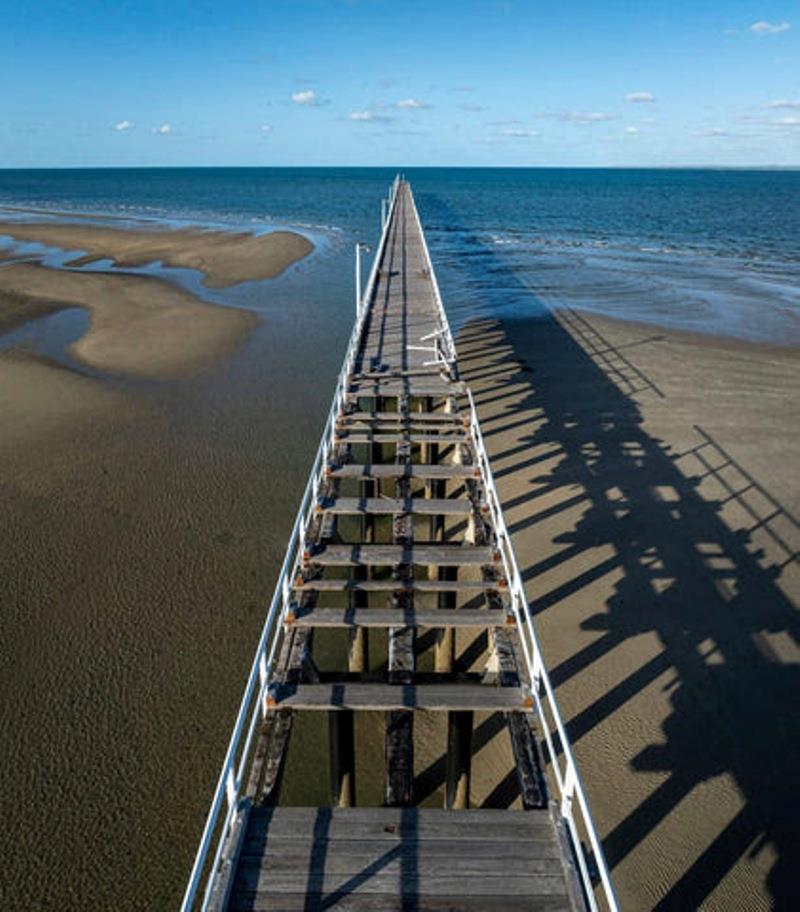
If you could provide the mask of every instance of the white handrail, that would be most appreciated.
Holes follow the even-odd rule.
[[[384,252],[399,187],[399,175],[390,187],[388,211],[367,284],[353,329],[319,446],[289,539],[286,553],[260,637],[194,862],[180,908],[181,912],[189,912],[194,906],[202,881],[215,831],[219,828],[215,852],[208,874],[201,909],[205,912],[208,908],[220,870],[222,854],[241,809],[239,799],[243,779],[257,727],[266,710],[266,697],[270,684],[283,620],[289,605],[291,586],[300,562],[301,548],[316,500],[316,496],[333,444],[336,419],[345,402],[348,382],[357,353],[368,302],[373,294],[379,264]],[[220,822],[220,814],[224,800],[228,802],[225,815]],[[254,701],[257,686],[259,695]]]

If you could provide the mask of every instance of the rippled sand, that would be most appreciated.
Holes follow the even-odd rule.
[[[274,278],[296,261],[308,255],[313,249],[313,244],[305,237],[294,232],[280,231],[259,235],[250,233],[158,228],[134,230],[86,223],[0,221],[0,235],[7,235],[24,242],[37,242],[69,250],[78,250],[86,252],[73,258],[68,265],[81,266],[104,260],[111,260],[119,267],[134,267],[160,261],[165,266],[184,267],[199,270],[204,275],[204,284],[211,288],[222,288],[247,280]]]
[[[798,794],[795,787],[800,731],[798,701],[800,574],[796,557],[800,544],[800,376],[797,349],[733,342],[605,319],[565,309],[556,318],[471,322],[458,341],[463,374],[474,390],[497,480],[551,673],[624,909],[789,909],[796,898]]]
[[[322,319],[325,302],[292,283],[280,285],[281,320],[261,321],[252,313],[207,305],[151,277],[60,272],[33,265],[0,267],[0,279],[19,293],[4,311],[9,326],[78,303],[91,309],[92,323],[85,344],[105,325],[85,355],[104,370],[87,371],[80,363],[36,354],[36,333],[28,346],[0,350],[0,606],[0,767],[3,771],[0,900],[2,909],[129,910],[176,908],[185,883],[275,575],[327,408],[351,316]],[[311,350],[315,353],[316,375],[306,383],[294,380],[291,398],[277,393]],[[138,343],[149,322],[152,332],[147,346]],[[206,341],[196,345],[199,323]]]

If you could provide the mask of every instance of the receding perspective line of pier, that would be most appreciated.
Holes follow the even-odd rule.
[[[357,301],[357,317],[320,446],[290,539],[182,904],[182,910],[421,910],[616,910],[614,891],[540,651],[470,391],[459,378],[456,352],[410,186],[398,176],[382,206],[382,234],[365,292]],[[475,713],[489,711],[503,721],[512,747],[521,809],[469,807]],[[280,799],[294,721],[299,713],[325,713],[328,726],[328,755],[318,759],[330,767],[332,796],[328,807],[290,807]],[[418,713],[440,713],[447,729],[444,807],[421,807],[414,792],[415,720]],[[356,806],[355,711],[379,713],[385,726],[382,806]],[[321,672],[314,658],[314,636],[339,627],[349,643],[345,668]],[[465,672],[456,662],[456,633],[487,635],[488,659],[481,673]],[[433,636],[433,671],[417,666],[422,629]],[[370,643],[385,649],[389,659],[380,671],[370,670]]]

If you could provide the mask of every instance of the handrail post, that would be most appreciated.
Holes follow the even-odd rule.
[[[357,318],[360,314],[361,304],[361,271],[360,258],[361,246],[359,242],[356,242],[355,247],[355,291],[356,313]]]

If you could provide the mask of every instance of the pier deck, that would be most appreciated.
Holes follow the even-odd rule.
[[[560,910],[615,908],[613,893],[543,666],[470,395],[459,377],[455,352],[410,186],[395,182],[387,220],[328,423],[271,608],[183,908],[191,909],[203,871],[208,873],[203,908],[222,910],[488,910]],[[329,742],[332,794],[329,808],[282,807],[280,793],[294,717],[305,712],[328,714]],[[502,714],[514,753],[521,810],[470,808],[473,714],[488,711]],[[414,718],[419,711],[445,714],[447,731],[446,798],[442,809],[418,807],[414,792]],[[385,718],[383,807],[356,807],[354,711],[380,712]],[[465,675],[453,658],[455,629],[487,633],[490,657],[482,675]],[[321,674],[314,661],[314,631],[340,627],[350,643],[346,668]],[[415,664],[419,628],[435,631],[435,670],[421,675]],[[385,637],[389,659],[382,671],[369,670],[369,637]],[[598,873],[593,879],[580,841],[590,843]],[[546,771],[541,740],[547,751],[565,756]],[[551,800],[547,777],[554,778],[560,804]],[[216,856],[208,854],[215,828],[219,831]],[[572,804],[583,814],[578,827]],[[229,810],[220,824],[223,799]]]

